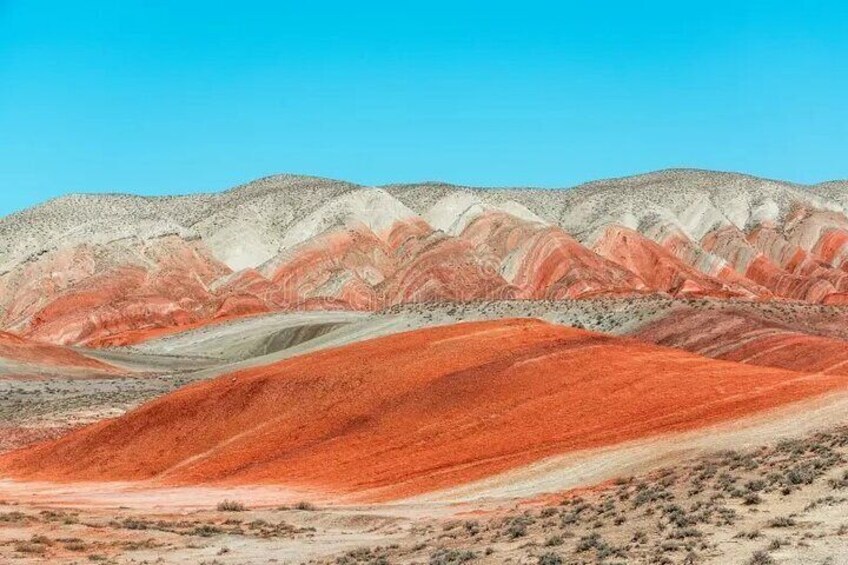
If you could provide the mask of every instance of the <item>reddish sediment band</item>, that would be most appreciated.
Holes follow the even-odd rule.
[[[24,480],[71,481],[146,481],[174,485],[230,485],[275,484],[314,489],[341,495],[373,492],[372,500],[396,499],[459,485],[530,464],[546,457],[669,433],[688,431],[739,418],[846,387],[848,377],[836,374],[809,374],[710,359],[682,351],[526,319],[457,324],[417,330],[310,354],[192,385],[148,403],[121,417],[77,430],[61,438],[0,456],[0,476]]]
[[[122,372],[115,367],[99,360],[84,355],[70,348],[43,343],[31,340],[6,332],[0,331],[0,358],[24,364],[43,365],[58,367],[64,367],[80,369],[91,369],[111,373]]]

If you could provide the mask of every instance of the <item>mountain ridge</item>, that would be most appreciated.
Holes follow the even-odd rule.
[[[199,323],[220,317],[289,309],[379,309],[405,302],[458,301],[492,298],[554,299],[653,293],[674,296],[742,297],[759,300],[785,299],[828,304],[848,303],[848,193],[839,182],[808,186],[737,174],[688,169],[669,169],[636,176],[596,181],[568,189],[467,187],[438,183],[368,186],[302,175],[273,175],[218,193],[160,197],[121,195],[70,195],[0,220],[0,329],[56,343],[109,343],[114,336],[145,328]]]
[[[839,188],[848,188],[848,179],[833,179],[812,183],[804,183],[754,175],[748,173],[691,167],[669,167],[635,174],[601,178],[567,186],[507,185],[474,185],[453,183],[435,179],[405,182],[393,182],[382,184],[363,184],[330,177],[300,173],[276,173],[259,177],[227,188],[219,189],[201,190],[196,192],[162,195],[150,195],[118,190],[99,192],[89,192],[74,190],[62,195],[53,197],[23,209],[0,216],[0,220],[13,216],[25,213],[60,200],[84,197],[103,198],[120,198],[167,201],[218,196],[246,189],[253,189],[256,185],[287,179],[346,185],[358,188],[369,188],[380,189],[426,187],[443,187],[455,189],[482,190],[496,190],[564,191],[616,182],[675,174],[693,173],[741,178],[793,186],[803,189],[809,189],[834,187]]]

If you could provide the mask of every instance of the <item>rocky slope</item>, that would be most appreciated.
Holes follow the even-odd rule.
[[[552,299],[653,294],[676,297],[734,297],[757,300],[795,300],[836,305],[848,301],[848,193],[843,182],[808,187],[734,174],[689,170],[671,170],[592,183],[566,190],[470,188],[434,183],[369,187],[310,177],[274,176],[217,194],[160,198],[119,195],[70,195],[0,220],[0,329],[53,343],[101,345],[133,343],[158,328],[203,324],[212,320],[280,310],[338,309],[374,310],[403,303],[487,299]]]

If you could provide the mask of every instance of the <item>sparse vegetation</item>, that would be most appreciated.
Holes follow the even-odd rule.
[[[538,565],[563,565],[563,560],[561,556],[552,552],[548,552],[541,555],[538,560]]]
[[[470,561],[476,558],[476,554],[472,551],[468,550],[448,549],[441,549],[431,554],[429,561],[430,565],[456,565]]]
[[[759,550],[754,552],[748,563],[751,565],[771,565],[775,563],[774,559],[765,551]]]
[[[794,526],[796,523],[792,517],[784,516],[782,517],[775,518],[768,521],[768,526],[772,528],[786,528]]]
[[[216,509],[222,512],[243,512],[247,510],[246,506],[239,502],[231,500],[225,500],[217,504]]]

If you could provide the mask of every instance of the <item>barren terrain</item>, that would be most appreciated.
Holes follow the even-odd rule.
[[[833,563],[848,563],[848,217],[843,184],[804,186],[734,174],[672,169],[563,190],[473,188],[434,183],[369,187],[311,177],[275,176],[216,194],[168,198],[71,195],[0,220],[0,561],[17,563],[416,563],[438,565],[466,563]]]

